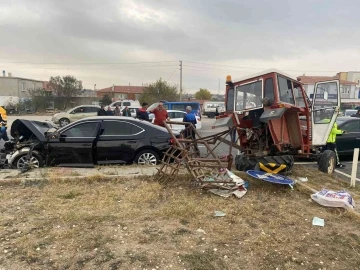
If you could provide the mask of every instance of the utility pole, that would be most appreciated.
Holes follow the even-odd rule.
[[[180,103],[182,100],[182,61],[178,61],[180,62]]]

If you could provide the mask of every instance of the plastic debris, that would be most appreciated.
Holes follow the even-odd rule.
[[[255,178],[265,181],[277,184],[292,185],[294,184],[294,180],[291,179],[285,176],[277,174],[268,173],[260,171],[253,170],[249,170],[248,169],[247,174]]]
[[[312,221],[312,225],[315,226],[319,226],[324,227],[325,223],[324,219],[318,218],[319,217],[314,217]]]
[[[343,190],[341,191],[333,191],[325,189],[322,189],[322,190],[316,193],[311,195],[311,198],[316,202],[323,206],[332,207],[341,207],[345,208],[347,207],[351,208],[355,208],[355,202],[352,197],[349,193]]]
[[[217,217],[224,217],[226,214],[224,212],[220,211],[214,211],[214,216]]]
[[[227,169],[225,168],[221,168],[223,169],[219,170],[219,174],[207,178],[207,181],[212,182],[214,178],[219,180],[220,179],[226,180],[233,183],[232,185],[224,185],[223,183],[219,183],[215,185],[212,185],[212,188],[208,189],[208,191],[216,195],[226,198],[233,196],[240,198],[244,196],[246,194],[247,190],[245,187],[246,182],[240,177],[236,175]]]
[[[308,178],[306,177],[297,177],[297,180],[300,182],[307,182],[308,180]]]

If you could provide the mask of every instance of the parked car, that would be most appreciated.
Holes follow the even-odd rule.
[[[187,114],[186,113],[182,111],[172,110],[167,110],[168,114],[171,121],[182,122],[185,114]],[[185,128],[185,126],[183,125],[172,125],[172,130],[179,131],[179,132]],[[196,128],[197,129],[201,129],[202,125],[201,124],[201,120],[199,116],[196,116],[197,121]],[[150,113],[149,118],[154,124],[154,114]]]
[[[357,110],[353,110],[349,109],[350,110],[345,110],[344,115],[345,116],[350,116],[357,113]]]
[[[225,102],[209,101],[208,102],[204,102],[202,109],[202,114],[207,116],[210,118],[215,118],[216,114],[216,112],[221,113],[225,111]]]
[[[354,148],[360,148],[360,118],[354,117],[338,117],[336,121],[338,125],[338,128],[342,130],[348,132],[337,137],[336,142],[338,154],[341,155],[352,155],[354,151]]]
[[[61,127],[63,127],[71,123],[84,118],[93,116],[97,116],[97,113],[100,108],[100,106],[94,105],[82,105],[71,109],[66,112],[61,112],[54,115],[53,114],[52,121],[53,123],[57,124]]]
[[[156,165],[162,157],[164,151],[168,150],[172,143],[171,137],[165,128],[154,125],[148,122],[128,117],[104,116],[92,117],[77,121],[59,129],[49,128],[43,125],[39,125],[38,121],[34,121],[19,119],[14,121],[11,127],[11,136],[18,139],[11,143],[11,146],[7,145],[7,159],[9,164],[17,168],[22,169],[28,159],[34,167],[51,166],[80,167],[91,167],[95,164],[127,164],[132,163],[152,165]],[[31,160],[29,156],[30,150],[32,153]]]

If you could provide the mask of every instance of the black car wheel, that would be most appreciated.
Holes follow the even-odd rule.
[[[70,122],[70,120],[66,118],[62,118],[59,120],[59,124],[62,128],[63,127],[69,124]]]
[[[155,151],[148,149],[149,150],[144,150],[139,152],[136,156],[134,160],[135,163],[139,165],[157,165],[157,164],[159,160],[159,156]]]
[[[41,156],[35,153],[33,153],[31,158],[29,162],[27,158],[28,153],[25,153],[17,157],[13,163],[14,167],[21,170],[22,169],[23,169],[26,164],[30,164],[31,167],[36,168],[42,167],[44,166],[43,159]]]

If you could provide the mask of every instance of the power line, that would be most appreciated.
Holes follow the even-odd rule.
[[[184,67],[195,68],[193,69],[208,70],[219,71],[228,72],[235,71],[233,70],[228,69],[224,70],[226,69],[210,68],[202,67],[190,65],[183,65]],[[251,73],[248,71],[241,71],[245,73]]]
[[[161,61],[143,62],[130,62],[126,63],[116,62],[95,62],[91,63],[87,62],[68,62],[64,63],[58,62],[26,62],[6,61],[0,61],[0,63],[15,64],[22,64],[41,65],[130,65],[145,64],[149,64],[168,63],[176,63],[179,61]]]
[[[172,73],[167,80],[168,82],[174,74],[178,69],[177,66],[176,68]]]
[[[244,69],[263,70],[267,69],[269,68],[260,68],[244,66],[239,66],[227,65],[208,63],[192,61],[183,61],[185,62],[195,64],[213,66],[229,67],[233,68]],[[297,70],[281,69],[285,71],[300,72],[340,72],[337,70],[329,70],[325,71],[317,70]]]
[[[111,67],[112,70],[129,70],[134,69],[138,70],[145,69],[161,69],[171,67],[176,67],[178,66],[174,64],[172,65],[162,65],[150,66],[124,67]],[[32,67],[32,69],[49,70],[74,70],[78,69],[89,70],[95,70],[100,68],[98,67],[60,67],[62,66],[56,67],[42,67],[38,66],[36,67]],[[17,67],[20,68],[26,68],[24,67]]]

